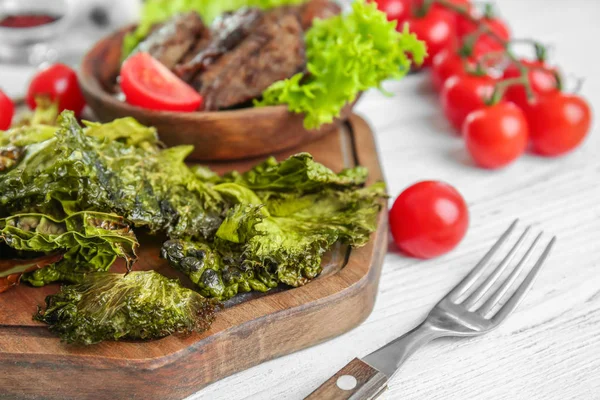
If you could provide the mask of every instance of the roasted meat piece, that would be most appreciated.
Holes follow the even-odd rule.
[[[200,38],[209,35],[209,31],[198,14],[194,12],[190,12],[177,15],[163,24],[160,28],[155,30],[143,41],[138,45],[134,52],[147,52],[171,70],[176,65]]]
[[[200,40],[193,49],[193,54],[190,53],[184,60],[184,63],[174,68],[175,73],[183,79],[188,81],[211,64],[222,55],[235,47],[245,39],[261,18],[263,14],[260,10],[253,8],[243,8],[237,11],[225,13],[215,20],[211,27],[211,34],[209,40]]]
[[[267,12],[246,39],[241,42],[237,47],[223,55],[214,63],[194,79],[193,86],[203,95],[205,110],[216,110],[229,108],[249,101],[260,96],[265,89],[275,82],[290,77],[304,68],[305,64],[305,55],[304,32],[297,16],[293,13],[283,13],[276,9],[275,11]]]

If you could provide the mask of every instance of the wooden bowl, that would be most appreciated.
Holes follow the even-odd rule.
[[[342,111],[340,119],[317,130],[306,130],[303,126],[303,115],[289,112],[285,105],[224,111],[183,113],[153,111],[133,106],[119,100],[110,91],[119,73],[122,40],[125,34],[133,28],[129,27],[121,30],[99,41],[84,57],[79,74],[80,85],[88,104],[98,119],[104,123],[130,115],[143,124],[156,127],[162,141],[169,146],[188,144],[194,145],[195,149],[189,158],[196,160],[232,160],[266,155],[289,149],[314,140],[335,129],[338,124],[349,117],[354,104],[349,105]]]

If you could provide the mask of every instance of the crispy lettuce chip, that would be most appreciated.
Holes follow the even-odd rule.
[[[59,293],[46,297],[46,309],[34,316],[37,320],[48,323],[51,331],[59,335],[64,342],[90,345],[105,340],[137,339],[141,340],[156,339],[175,333],[201,332],[208,329],[214,318],[215,305],[197,293],[180,285],[179,281],[167,278],[154,271],[146,271],[127,274],[97,273],[88,275],[78,284],[63,287]]]
[[[203,294],[225,300],[240,292],[269,290],[281,284],[297,287],[305,284],[320,274],[322,255],[338,242],[356,247],[366,244],[377,225],[377,217],[382,207],[381,199],[386,197],[384,183],[377,183],[365,188],[366,170],[362,168],[349,169],[336,174],[321,164],[316,163],[309,154],[298,154],[280,163],[271,158],[244,174],[234,173],[225,175],[220,181],[211,176],[210,181],[214,183],[213,189],[231,205],[212,242],[181,240],[168,241],[163,247],[162,255],[170,264],[190,277],[198,286]]]
[[[0,220],[0,242],[4,242],[7,246],[24,254],[61,254],[60,260],[44,268],[36,269],[23,275],[22,280],[36,286],[41,286],[56,281],[79,282],[87,272],[107,271],[118,257],[123,257],[129,269],[137,258],[136,253],[138,242],[130,226],[120,217],[114,215],[94,212],[80,212],[61,220],[57,220],[44,214],[19,214]]]
[[[307,192],[322,189],[326,187],[353,188],[361,186],[367,181],[368,170],[362,166],[344,170],[338,174],[321,164],[314,161],[313,157],[307,153],[299,153],[280,163],[273,156],[245,173],[241,174],[235,171],[223,176],[223,181],[236,183],[256,191],[267,190],[279,191],[292,190]]]
[[[221,176],[204,167],[189,167],[184,161],[192,150],[191,145],[163,149],[154,129],[145,127],[129,117],[106,124],[86,122],[82,128],[71,112],[64,112],[58,119],[58,126],[41,125],[23,126],[0,134],[0,160],[6,167],[0,170],[0,251],[10,259],[0,261],[0,292],[24,281],[37,287],[56,281],[71,283],[46,301],[46,310],[36,316],[67,342],[89,344],[104,340],[135,339],[153,339],[173,333],[206,329],[212,321],[215,301],[227,300],[238,294],[252,291],[265,292],[280,286],[300,287],[319,275],[323,256],[336,243],[357,247],[365,245],[376,228],[378,216],[386,196],[384,183],[367,184],[367,170],[361,166],[336,173],[318,162],[310,154],[300,153],[280,162],[271,157],[245,173],[232,172]],[[196,293],[154,272],[131,272],[125,276],[107,272],[118,257],[124,258],[129,268],[136,259],[137,240],[134,230],[166,237],[160,255],[195,284]]]
[[[219,216],[223,206],[219,195],[206,186],[186,165],[184,160],[192,150],[192,146],[181,146],[164,150],[160,148],[155,131],[141,125],[131,118],[120,119],[105,125],[88,123],[86,129],[82,129],[71,112],[64,112],[59,119],[59,126],[49,138],[45,135],[40,137],[30,131],[21,134],[7,133],[21,137],[30,134],[36,138],[30,140],[9,171],[0,175],[0,217],[26,212],[39,212],[60,218],[82,211],[96,211],[121,215],[130,221],[135,227],[146,228],[153,232],[164,231],[173,236],[209,236],[215,232],[221,221]]]

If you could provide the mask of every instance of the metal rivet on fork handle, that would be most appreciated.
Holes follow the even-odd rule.
[[[347,391],[353,390],[357,385],[357,380],[354,376],[348,375],[343,375],[338,378],[336,384],[340,389]]]

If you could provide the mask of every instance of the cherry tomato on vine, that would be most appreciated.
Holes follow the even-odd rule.
[[[397,21],[399,28],[410,17],[411,13],[411,0],[369,0],[369,2],[375,2],[378,9],[386,14],[389,21]]]
[[[2,91],[0,89],[0,130],[7,130],[11,125],[14,114],[15,108],[13,101]]]
[[[556,91],[541,97],[526,109],[526,114],[530,129],[530,136],[533,150],[541,155],[550,156],[557,156],[567,153],[580,145],[590,130],[591,122],[591,110],[589,104],[579,96]]]
[[[449,14],[450,14],[457,24],[464,17],[452,10],[449,10],[438,4],[433,4],[432,8],[440,10]],[[456,6],[460,6],[464,8],[465,12],[471,13],[472,5],[470,0],[449,0],[449,2]]]
[[[557,91],[556,68],[551,67],[540,61],[519,60],[526,66],[531,68],[528,73],[528,77],[534,94],[541,96]],[[507,88],[505,95],[505,99],[514,103],[525,110],[529,105],[525,88],[521,85],[514,85]],[[521,72],[517,66],[511,63],[505,70],[503,74],[503,79],[517,78],[521,76]]]
[[[452,47],[450,47],[439,52],[432,60],[432,68],[431,75],[434,86],[438,91],[441,90],[445,81],[452,76],[457,75],[464,75],[468,73],[465,68],[465,64],[475,67],[475,64],[472,58],[464,59],[460,57]]]
[[[123,63],[121,70],[121,87],[128,103],[144,108],[156,110],[190,112],[195,111],[200,107],[203,101],[202,96],[162,64],[147,53],[140,52],[130,57]]]
[[[474,54],[481,55],[491,52],[503,50],[503,45],[489,35],[483,34],[475,42],[473,50]],[[484,18],[480,21],[488,27],[488,28],[502,39],[508,41],[510,38],[510,30],[507,24],[502,20],[498,18]],[[467,35],[474,33],[478,28],[477,24],[465,18],[461,18],[457,23],[457,35],[461,38]]]
[[[65,110],[70,110],[79,116],[85,106],[85,100],[78,83],[76,72],[71,68],[63,64],[55,64],[36,74],[30,83],[26,99],[28,106],[32,109],[36,109],[36,97],[47,97],[54,101],[58,101],[59,112]]]
[[[470,10],[472,5],[470,0],[448,0],[448,2],[456,6],[460,6],[465,8],[466,11]],[[454,17],[459,16],[455,11],[447,9],[447,8],[439,4],[434,3],[430,8],[437,11],[441,11],[453,16]],[[417,9],[423,5],[423,0],[412,0],[413,6]]]
[[[407,20],[410,31],[414,33],[417,37],[425,42],[427,46],[428,57],[424,61],[423,68],[432,65],[432,58],[446,47],[450,46],[455,37],[455,22],[451,15],[433,8],[423,17],[419,17],[413,16]]]
[[[500,103],[494,105],[481,108],[470,113],[463,124],[462,132],[468,151],[476,164],[482,167],[492,169],[504,167],[517,159],[525,152],[528,142],[529,130],[527,121],[524,112],[513,103]]]
[[[443,86],[440,98],[445,115],[456,130],[460,132],[464,121],[469,113],[484,106],[485,100],[493,94],[495,81],[491,77],[485,76],[463,75],[455,75],[446,80]]]
[[[445,183],[436,181],[424,181],[407,188],[395,201],[390,211],[390,227],[395,242],[402,251],[411,256],[424,259],[434,258],[448,252],[457,246],[465,235],[469,224],[468,208],[463,198],[455,188]]]

